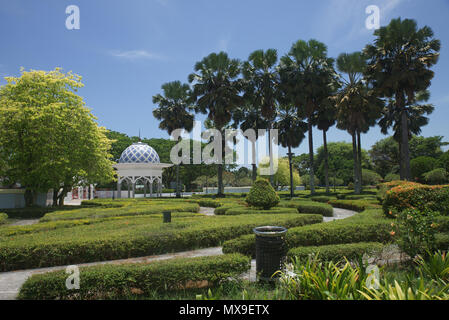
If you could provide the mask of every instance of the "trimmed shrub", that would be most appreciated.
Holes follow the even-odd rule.
[[[442,215],[449,215],[449,186],[431,186],[416,184],[407,184],[395,187],[388,191],[383,202],[383,208],[385,216],[393,216],[397,213],[407,209],[417,209],[421,211],[426,211],[426,210],[439,212]]]
[[[254,208],[240,207],[235,207],[229,209],[225,211],[224,215],[232,215],[253,214],[293,214],[298,213],[298,210],[294,208],[276,207],[274,207],[268,210],[258,209]]]
[[[328,203],[334,207],[349,210],[360,212],[364,211],[365,209],[372,208],[376,208],[380,206],[372,202],[374,201],[364,200],[332,200]]]
[[[307,224],[320,222],[322,218],[317,216],[294,214],[282,214],[270,215],[250,215],[210,217],[201,216],[173,219],[171,224],[163,224],[160,216],[147,216],[110,219],[99,223],[47,230],[43,229],[31,233],[8,236],[0,234],[0,271],[7,271],[42,267],[55,266],[138,257],[210,247],[219,246],[225,241],[252,232],[253,228],[263,225],[279,225],[291,228]]]
[[[391,174],[387,174],[384,179],[385,182],[388,182],[400,180],[400,175],[398,174],[389,173]]]
[[[246,198],[246,202],[251,206],[258,208],[262,208],[266,210],[271,208],[277,205],[280,201],[279,197],[271,185],[268,180],[261,178],[257,178],[250,190],[250,191]]]
[[[7,222],[8,216],[6,213],[1,213],[0,211],[0,225],[3,224],[5,224]]]
[[[411,174],[413,179],[422,182],[423,178],[423,175],[427,172],[431,171],[436,168],[437,164],[437,160],[431,157],[425,156],[422,156],[415,158],[410,161],[410,166]]]
[[[75,220],[89,218],[104,218],[122,216],[129,216],[148,215],[161,214],[162,212],[167,210],[173,212],[199,212],[199,205],[196,203],[189,203],[184,201],[164,200],[142,200],[140,201],[123,201],[121,207],[110,207],[107,202],[99,207],[97,204],[92,204],[88,207],[78,209],[57,211],[46,214],[40,221],[44,222],[48,221],[65,220]],[[117,205],[119,202],[114,205]]]
[[[285,207],[291,208],[295,208],[299,211],[298,212],[306,214],[306,213],[315,214],[320,214],[327,217],[332,217],[333,215],[333,209],[331,205],[317,202],[309,201],[305,200],[305,201],[292,200],[290,201],[286,201],[281,203],[280,206]]]
[[[386,243],[392,240],[391,229],[391,222],[386,219],[378,218],[381,214],[380,210],[371,210],[344,220],[337,221],[329,223],[323,223],[289,229],[286,236],[287,247],[290,249],[305,246],[317,246],[341,244],[364,242],[375,242]],[[227,241],[223,245],[223,253],[240,253],[246,255],[255,256],[255,236],[251,234]]]
[[[333,198],[326,196],[314,196],[310,198],[313,201],[323,203],[327,203]]]
[[[319,246],[300,247],[294,248],[289,250],[287,256],[291,258],[307,259],[310,255],[314,254],[318,254],[320,260],[325,261],[331,261],[338,262],[344,260],[345,257],[349,260],[356,260],[361,257],[365,254],[372,254],[381,251],[385,245],[377,242],[362,242],[360,243],[355,243],[331,245]]]
[[[376,185],[380,183],[382,179],[382,177],[377,173],[371,170],[365,169],[363,169],[362,172],[362,183],[364,186],[371,185]]]
[[[210,287],[225,281],[230,277],[236,277],[250,269],[250,262],[248,258],[241,255],[234,254],[212,257],[184,258],[138,264],[106,265],[80,268],[80,276],[82,283],[78,290],[67,290],[66,285],[67,274],[63,270],[31,276],[21,287],[18,299],[25,299],[41,300],[48,299],[68,299],[72,300],[101,299],[127,297],[131,295],[148,295],[155,292],[175,291],[198,287]]]
[[[424,179],[428,184],[435,185],[446,183],[448,180],[448,175],[445,169],[441,168],[437,168],[437,169],[431,171],[424,174]]]

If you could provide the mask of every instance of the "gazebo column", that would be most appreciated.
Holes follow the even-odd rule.
[[[120,199],[121,197],[121,179],[119,176],[117,183],[117,199]]]
[[[147,188],[147,182],[145,178],[144,180],[144,198],[146,198]]]
[[[154,197],[153,196],[153,179],[150,179],[149,188],[150,186],[150,198]]]
[[[136,181],[133,176],[132,183],[132,193],[134,199],[135,197],[135,187]]]
[[[127,180],[128,194],[128,198],[131,198],[130,189],[130,185],[129,180]]]

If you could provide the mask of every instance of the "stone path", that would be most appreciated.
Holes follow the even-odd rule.
[[[35,224],[39,222],[39,219],[26,219],[22,220],[18,220],[13,222],[7,225],[10,226],[20,226],[31,225]]]
[[[357,214],[357,212],[344,209],[337,208],[333,208],[333,217],[324,217],[323,220],[325,222],[330,222],[332,221],[345,219]]]
[[[44,273],[59,270],[64,270],[67,266],[59,266],[57,267],[52,267],[36,269],[13,271],[0,273],[0,300],[10,300],[15,299],[22,285],[28,277],[34,274]],[[78,264],[79,267],[107,264],[145,263],[169,259],[208,256],[215,256],[223,254],[221,247],[215,247],[213,248],[208,248],[176,253],[127,259],[88,263],[84,264]],[[327,222],[347,218],[357,213],[352,211],[342,209],[334,208],[334,217],[325,217],[323,222]],[[251,269],[246,273],[242,275],[243,278],[252,281],[256,281],[256,267],[255,260],[251,260]],[[213,215],[214,208],[209,208],[201,207],[199,212],[209,216]],[[23,222],[32,220],[22,220]]]

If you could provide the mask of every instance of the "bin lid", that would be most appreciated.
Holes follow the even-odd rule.
[[[276,237],[281,236],[286,234],[287,230],[286,228],[277,226],[264,226],[260,227],[257,227],[253,229],[253,231],[256,235],[266,237]]]

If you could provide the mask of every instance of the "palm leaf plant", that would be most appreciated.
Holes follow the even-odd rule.
[[[225,136],[224,131],[226,127],[230,123],[234,111],[243,104],[243,99],[241,95],[242,87],[242,81],[238,78],[241,70],[241,63],[236,59],[230,59],[225,52],[211,54],[195,64],[194,73],[189,75],[189,82],[193,84],[193,88],[191,97],[196,106],[195,111],[207,115],[209,120],[213,123],[213,127],[221,132],[222,139],[221,161],[217,164],[218,188],[217,197],[224,197],[223,172],[223,156],[225,145],[224,140]]]
[[[188,84],[183,84],[179,81],[174,81],[163,84],[162,87],[163,94],[158,94],[153,97],[153,103],[159,106],[153,110],[153,114],[156,119],[160,120],[159,128],[167,131],[170,136],[175,129],[184,129],[189,132],[192,130],[193,126],[194,115],[190,112],[194,110],[189,100],[190,88]],[[179,164],[176,165],[176,197],[180,198],[179,177]]]
[[[410,165],[409,134],[409,113],[407,106],[413,106],[417,100],[417,93],[425,90],[430,86],[434,73],[431,69],[438,61],[441,44],[439,40],[435,39],[432,29],[426,25],[419,29],[415,20],[398,18],[392,20],[388,26],[382,27],[374,32],[375,39],[373,44],[367,45],[364,51],[368,58],[368,66],[365,75],[376,91],[377,96],[395,99],[395,105],[390,107],[396,109],[396,113],[400,113],[401,143],[401,167],[400,174],[402,180],[410,180],[411,176]]]

